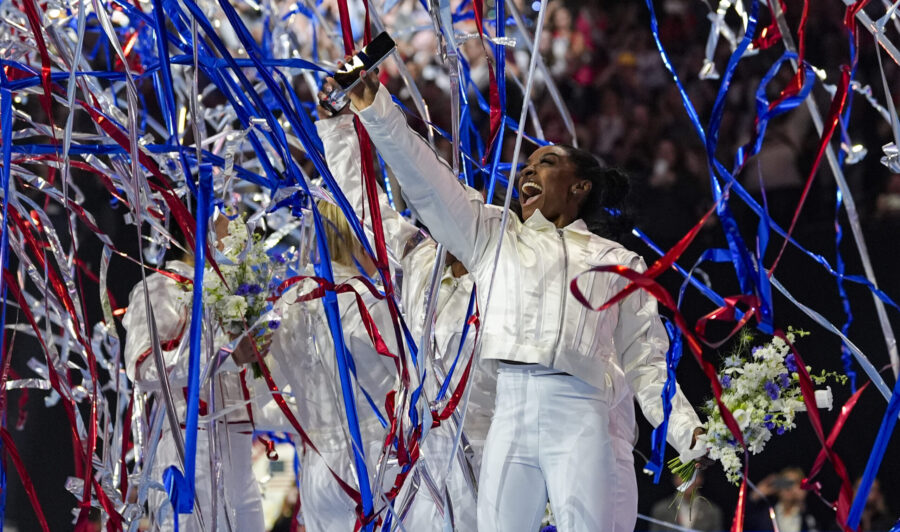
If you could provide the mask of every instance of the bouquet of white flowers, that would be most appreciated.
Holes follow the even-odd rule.
[[[280,253],[269,257],[264,248],[259,234],[250,235],[244,221],[239,217],[228,223],[228,235],[222,239],[223,253],[228,262],[218,264],[221,277],[210,268],[204,276],[204,291],[205,303],[224,332],[233,340],[246,333],[253,334],[259,349],[263,346],[268,332],[277,329],[280,323],[276,317],[268,314],[273,307],[267,298],[277,287],[285,269],[286,260]],[[253,362],[254,377],[262,376],[258,364]]]
[[[754,454],[761,452],[774,433],[780,435],[794,428],[796,413],[806,410],[798,380],[797,363],[789,345],[781,337],[775,337],[764,345],[753,347],[748,356],[747,350],[754,337],[746,330],[741,332],[738,348],[725,359],[724,367],[718,374],[723,389],[721,400],[732,413],[741,431],[749,451]],[[703,428],[707,431],[698,438],[698,445],[704,445],[709,459],[721,462],[728,480],[735,484],[740,482],[743,470],[741,457],[743,450],[726,425],[716,402],[710,398],[703,409],[709,417]],[[686,465],[676,458],[669,462],[669,469],[686,481],[692,477],[695,467],[694,460]],[[832,409],[831,388],[816,391],[817,407]],[[815,384],[823,385],[829,377],[845,384],[846,376],[836,373],[823,372],[819,375],[810,375]],[[793,344],[796,337],[808,336],[808,332],[789,328],[786,337]]]

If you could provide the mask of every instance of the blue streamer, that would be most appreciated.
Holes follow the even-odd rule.
[[[754,264],[740,234],[739,228],[728,207],[727,201],[718,201],[722,196],[722,189],[716,177],[717,168],[715,155],[720,127],[726,101],[725,97],[738,64],[751,43],[756,29],[758,10],[758,1],[754,0],[751,5],[746,31],[739,45],[731,56],[726,69],[722,76],[722,80],[711,115],[705,144],[707,149],[711,186],[717,206],[717,212],[726,237],[742,293],[747,294],[755,291],[760,297],[759,319],[762,330],[772,331],[771,299],[766,300],[763,285],[766,273],[762,267],[762,257],[757,257],[757,262],[760,266],[754,275]],[[736,180],[728,172],[724,177],[728,183]]]
[[[0,92],[0,132],[2,132],[2,157],[3,165],[0,171],[0,178],[3,190],[3,221],[8,220],[9,191],[9,184],[11,173],[12,121],[12,105],[13,97],[10,89],[2,88]],[[2,312],[0,312],[0,332],[3,336],[0,342],[0,367],[2,367],[6,345],[5,338],[5,331],[7,308],[7,286],[2,277],[8,266],[8,243],[10,223],[4,223],[0,237],[0,286],[2,286]],[[0,532],[4,522],[6,505],[7,483],[7,474],[5,464],[5,447],[0,440]],[[0,425],[5,431],[7,417],[5,409],[0,420]],[[0,68],[0,82],[7,82],[5,74]]]
[[[676,369],[683,355],[683,333],[668,320],[664,323],[670,340],[670,345],[666,354],[667,378],[661,393],[664,413],[663,422],[652,432],[652,440],[651,457],[644,469],[654,474],[654,483],[658,483],[662,472],[667,444],[667,429],[672,407],[671,402],[677,391]],[[701,264],[708,261],[721,263],[730,261],[730,251],[725,249],[706,249],[688,273],[679,266],[675,265],[678,270],[685,278],[680,288],[676,307],[680,308],[689,283],[702,288],[702,292],[715,302],[720,307],[725,305],[725,300],[706,286],[696,281],[694,274]],[[661,255],[665,254],[645,235],[639,232],[639,237]],[[739,319],[743,316],[742,312],[736,309]]]
[[[869,493],[882,461],[892,434],[900,413],[900,379],[895,384],[895,386],[874,444],[870,453],[866,468],[858,487],[848,518],[847,526],[854,530],[858,527],[862,513],[865,509]]]
[[[163,473],[164,484],[175,513],[173,517],[177,531],[180,514],[193,512],[198,423],[199,419],[199,401],[200,385],[199,381],[203,306],[203,282],[206,259],[208,224],[213,190],[211,165],[201,163],[199,171],[199,185],[197,201],[197,214],[195,238],[195,259],[193,283],[193,294],[189,343],[189,358],[185,430],[185,441],[184,472],[179,471],[176,466],[169,466]]]
[[[394,196],[392,186],[387,171],[387,167],[382,157],[376,153],[382,178],[383,188],[388,201],[389,206],[396,211],[396,206],[394,200]]]
[[[662,423],[653,430],[651,438],[652,445],[650,459],[644,469],[653,474],[654,483],[659,483],[664,461],[666,446],[666,439],[669,420],[672,408],[671,402],[677,392],[676,370],[682,355],[682,337],[680,332],[673,326],[669,320],[665,320],[664,323],[670,342],[666,355],[667,377],[662,392],[662,400],[664,416]]]
[[[848,296],[844,287],[843,278],[845,271],[845,265],[841,251],[841,245],[843,238],[843,230],[840,221],[840,214],[843,204],[843,194],[839,186],[836,191],[836,198],[834,222],[835,232],[835,239],[836,267],[839,275],[835,278],[844,313],[846,317],[845,321],[841,328],[842,333],[846,336],[853,321],[853,315]],[[852,354],[846,343],[842,341],[841,350],[844,373],[849,378],[852,394],[857,391],[856,379],[857,375],[854,369],[854,363]],[[842,144],[850,148],[852,144],[846,125],[850,118],[855,91],[850,90],[846,96],[846,107],[840,119]],[[853,32],[848,31],[848,42],[850,55],[853,59],[850,75],[850,84],[855,78],[858,67],[858,54]],[[838,153],[838,167],[843,170],[846,158],[846,151],[841,149]]]
[[[83,144],[72,144],[68,153],[78,155],[90,154],[99,155],[129,155],[128,150],[117,144],[101,144],[97,145]],[[31,155],[40,155],[51,154],[62,155],[62,146],[43,144],[22,144],[12,146],[12,153]],[[267,186],[270,182],[263,177],[235,164],[233,168],[236,174],[243,179],[261,186]],[[203,160],[221,169],[226,166],[224,158],[203,150]],[[141,147],[150,153],[169,153],[178,150],[169,145],[149,144]],[[196,162],[194,153],[187,153],[189,160]]]
[[[169,137],[167,143],[177,147],[178,154],[185,177],[185,181],[192,193],[196,194],[192,179],[187,178],[191,175],[190,165],[187,160],[184,147],[178,140],[178,133],[175,121],[177,114],[175,107],[174,89],[172,81],[171,65],[169,61],[167,32],[165,18],[165,13],[162,0],[153,0],[154,26],[157,34],[158,56],[162,66],[158,71],[158,75],[154,77],[154,85],[158,88],[157,93],[164,120]]]
[[[477,287],[473,286],[469,300],[464,324],[457,352],[450,369],[447,374],[436,398],[436,402],[442,400],[445,396],[448,390],[453,375],[461,355],[470,327],[469,320],[473,313],[476,297]]]

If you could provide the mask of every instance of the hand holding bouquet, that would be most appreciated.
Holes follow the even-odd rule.
[[[232,341],[241,338],[233,353],[236,362],[240,364],[253,361],[254,376],[261,377],[261,370],[255,361],[255,351],[265,354],[268,349],[271,333],[281,324],[276,317],[271,315],[272,306],[267,297],[277,288],[286,260],[280,255],[269,256],[265,250],[259,234],[250,235],[244,221],[239,217],[228,223],[228,234],[220,240],[221,250],[227,261],[219,264],[220,276],[211,268],[205,275],[204,290],[205,302],[223,331]]]

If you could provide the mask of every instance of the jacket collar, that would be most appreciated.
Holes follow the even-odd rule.
[[[164,268],[167,270],[175,273],[189,278],[193,278],[194,270],[194,266],[180,260],[172,260],[166,262]]]
[[[546,219],[538,208],[529,219],[524,222],[524,225],[533,229],[541,231],[550,230],[556,230],[556,225]],[[564,229],[565,231],[578,234],[587,237],[594,235],[588,228],[585,222],[580,218],[567,225]]]

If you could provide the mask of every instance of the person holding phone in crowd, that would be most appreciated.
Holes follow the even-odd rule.
[[[596,313],[582,306],[569,291],[575,277],[595,266],[620,266],[643,272],[645,265],[639,256],[604,236],[616,223],[609,211],[620,208],[628,191],[628,179],[619,171],[602,167],[591,154],[566,146],[547,146],[534,151],[516,179],[523,217],[512,216],[501,226],[502,209],[486,204],[480,193],[461,185],[446,163],[407,124],[403,114],[374,76],[362,73],[363,79],[349,94],[352,107],[387,164],[392,168],[405,196],[436,239],[455,255],[483,288],[478,295],[485,299],[492,279],[496,280],[494,301],[480,300],[483,316],[481,359],[499,368],[495,412],[485,446],[479,483],[478,526],[480,530],[514,531],[535,530],[540,523],[548,497],[560,531],[612,530],[615,522],[615,463],[610,432],[610,407],[632,392],[649,420],[656,426],[663,420],[661,393],[666,377],[665,355],[668,341],[653,298],[639,289],[608,310]],[[701,457],[705,451],[694,447],[702,425],[684,395],[677,393],[669,426],[669,439],[685,461]],[[578,278],[579,287],[595,305],[610,299],[628,284],[623,277],[610,273],[596,273]],[[495,253],[500,250],[494,274]]]

